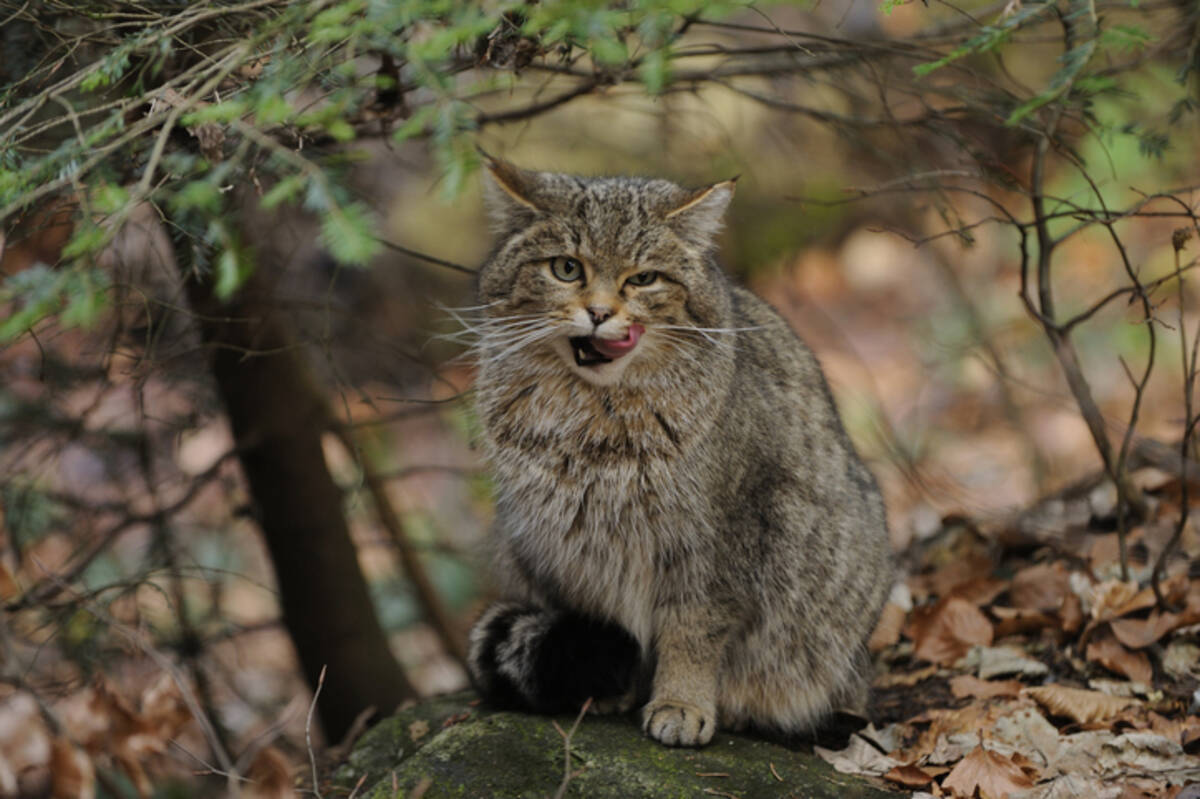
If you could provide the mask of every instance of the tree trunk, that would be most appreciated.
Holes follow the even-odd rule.
[[[202,338],[212,352],[212,371],[227,412],[276,576],[284,622],[294,644],[309,685],[315,689],[322,667],[328,667],[317,710],[328,741],[340,741],[362,710],[373,706],[379,714],[390,714],[401,701],[415,694],[391,652],[377,617],[342,510],[342,493],[329,475],[320,440],[327,427],[327,405],[312,378],[283,315],[274,302],[260,268],[228,303],[214,297],[211,280],[196,276],[190,268],[190,242],[176,247],[188,284],[189,299],[199,319]]]

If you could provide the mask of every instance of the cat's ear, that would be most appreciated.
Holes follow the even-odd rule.
[[[714,236],[721,228],[723,215],[733,197],[737,177],[702,188],[688,191],[665,213],[664,218],[673,224],[685,226],[692,231],[707,237]]]
[[[490,177],[485,183],[485,202],[489,215],[496,226],[502,228],[507,226],[513,217],[546,210],[537,202],[539,173],[521,169],[505,161],[494,158],[481,151]]]

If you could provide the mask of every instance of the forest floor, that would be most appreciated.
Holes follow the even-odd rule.
[[[1134,474],[1148,501],[1144,519],[1129,524],[1126,539],[1128,574],[1123,580],[1113,484],[1098,479],[1087,481],[1006,519],[981,526],[964,517],[948,518],[934,535],[913,544],[903,556],[910,574],[893,594],[871,644],[878,663],[872,725],[854,735],[846,749],[817,751],[841,772],[873,776],[917,796],[1135,799],[1200,797],[1200,542],[1194,529],[1186,525],[1166,564],[1160,604],[1150,583],[1155,562],[1180,525],[1181,500],[1200,497],[1200,486],[1149,468]]]

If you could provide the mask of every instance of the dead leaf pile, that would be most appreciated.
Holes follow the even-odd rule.
[[[1121,579],[1118,541],[1110,529],[1095,531],[1073,519],[1054,534],[1043,522],[1034,545],[1012,522],[987,529],[956,523],[908,554],[914,573],[895,588],[869,646],[877,656],[875,723],[853,737],[846,750],[817,752],[840,771],[868,776],[919,797],[1050,799],[1085,796],[1106,799],[1200,796],[1200,557],[1193,534],[1184,538],[1185,548],[1169,561],[1159,600],[1150,582],[1151,570],[1178,510],[1178,495],[1162,489],[1151,520],[1129,532],[1129,579]]]
[[[0,796],[51,795],[55,797],[79,797],[86,799],[96,796],[97,766],[120,771],[143,797],[154,792],[150,774],[156,760],[165,754],[169,741],[177,737],[191,718],[170,675],[164,674],[143,692],[137,709],[103,679],[51,705],[43,705],[26,691],[15,691],[0,700]]]

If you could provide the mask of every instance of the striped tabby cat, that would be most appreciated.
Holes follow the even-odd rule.
[[[845,435],[817,360],[766,304],[728,280],[712,258],[713,238],[734,189],[732,180],[693,191],[660,179],[590,178],[527,171],[491,160],[490,204],[499,242],[478,276],[479,319],[468,323],[478,335],[477,407],[496,487],[495,566],[506,597],[487,609],[471,631],[469,671],[477,688],[491,704],[553,712],[577,709],[590,696],[602,710],[627,710],[639,703],[645,733],[666,745],[707,744],[717,727],[755,726],[785,732],[809,729],[830,709],[863,705],[869,664],[865,644],[893,582],[882,496]]]

